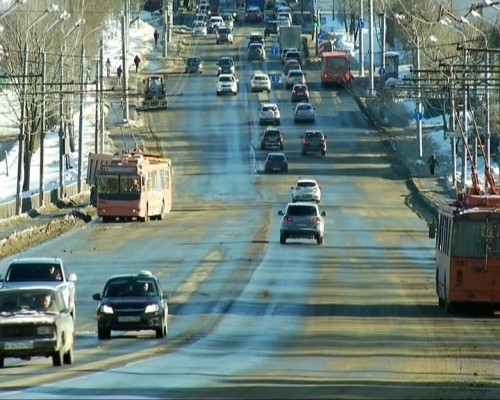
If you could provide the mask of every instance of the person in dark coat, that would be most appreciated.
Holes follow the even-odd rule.
[[[140,62],[141,61],[139,56],[137,54],[134,59],[134,63],[136,68],[136,72],[138,72],[138,69]]]
[[[436,166],[439,166],[439,164],[436,158],[434,152],[429,158],[427,162],[427,163],[429,167],[429,171],[431,175],[434,175]]]
[[[158,37],[159,39],[159,34],[157,30],[155,28],[154,37],[155,48],[157,47]]]
[[[120,84],[121,82],[122,70],[121,65],[119,65],[116,72],[117,72],[117,83]]]

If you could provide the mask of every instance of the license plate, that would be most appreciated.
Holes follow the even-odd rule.
[[[138,316],[120,316],[118,319],[119,322],[138,322],[140,321],[140,317]]]
[[[7,350],[17,350],[32,349],[33,347],[33,342],[31,341],[26,341],[22,342],[8,342],[4,344],[4,349]]]

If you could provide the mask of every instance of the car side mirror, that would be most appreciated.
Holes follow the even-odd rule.
[[[101,300],[101,296],[100,293],[94,293],[92,296],[93,300],[97,300],[97,301]]]
[[[324,211],[322,211],[321,214],[322,217],[326,217],[327,215],[328,214]]]
[[[77,280],[77,275],[74,273],[70,273],[68,277],[68,281],[76,282]]]
[[[279,210],[278,213],[278,215],[283,216],[284,214],[285,213],[281,210]]]

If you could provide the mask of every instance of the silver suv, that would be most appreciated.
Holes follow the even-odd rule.
[[[315,239],[318,245],[322,245],[324,242],[324,217],[326,216],[326,212],[320,212],[318,205],[310,202],[287,203],[285,211],[279,210],[278,215],[282,216],[280,227],[280,244],[286,244],[287,239]]]

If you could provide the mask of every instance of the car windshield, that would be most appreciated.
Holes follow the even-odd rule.
[[[254,75],[254,80],[261,80],[266,81],[267,79],[267,77],[266,76],[256,75],[255,77]]]
[[[189,65],[198,64],[199,64],[201,60],[198,58],[188,58],[186,63]]]
[[[226,34],[230,32],[228,28],[226,27],[224,28],[219,28],[218,32],[220,33],[218,34],[222,34],[222,33]]]
[[[219,81],[222,82],[232,82],[232,77],[228,76],[220,76]]]
[[[131,278],[126,277],[122,278],[116,278],[108,282],[103,293],[103,297],[136,297],[156,295],[158,294],[155,283],[152,279],[144,278]]]
[[[0,293],[0,314],[7,313],[38,311],[60,312],[60,305],[54,298],[55,292],[44,290],[30,290],[28,291],[24,290],[22,291],[9,291]],[[47,301],[44,307],[44,299],[48,299]]]
[[[301,71],[290,71],[289,73],[289,77],[299,77],[303,76],[303,72]]]
[[[273,161],[283,161],[285,160],[285,156],[282,154],[273,154],[268,156],[268,160]]]
[[[275,106],[263,106],[262,109],[262,111],[274,111],[278,108]]]
[[[233,63],[231,59],[220,59],[219,64],[219,65],[224,66],[229,66],[233,64],[231,63]]]

